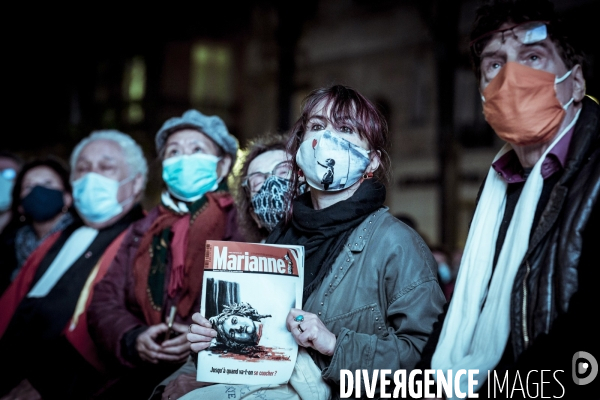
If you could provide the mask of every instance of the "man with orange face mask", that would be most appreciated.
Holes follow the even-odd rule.
[[[422,367],[443,370],[478,370],[475,377],[480,398],[554,397],[575,398],[589,394],[598,395],[598,363],[600,353],[592,325],[598,315],[594,275],[599,266],[595,247],[600,236],[600,162],[599,107],[596,100],[586,95],[581,55],[568,41],[549,1],[504,1],[495,2],[479,8],[471,37],[471,54],[480,89],[485,118],[505,144],[493,161],[479,195],[458,275],[453,297],[423,355]],[[459,385],[466,392],[468,382],[465,374]]]

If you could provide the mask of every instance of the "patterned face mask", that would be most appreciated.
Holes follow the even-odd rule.
[[[264,226],[270,233],[283,217],[285,212],[286,198],[287,194],[291,191],[291,182],[287,179],[275,176],[271,176],[265,180],[260,189],[252,198],[251,201],[254,211],[262,226]]]
[[[328,130],[319,132],[312,139],[306,140],[301,144],[296,155],[297,164],[302,170],[309,186],[324,191],[337,191],[345,189],[356,183],[365,173],[370,162],[369,151],[346,140]]]

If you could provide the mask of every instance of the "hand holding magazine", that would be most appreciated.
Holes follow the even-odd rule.
[[[205,242],[207,247],[203,283],[201,312],[212,324],[218,335],[207,349],[198,353],[197,381],[237,384],[280,384],[288,382],[292,373],[298,352],[298,346],[286,327],[286,318],[291,308],[302,308],[304,246],[290,246],[235,242],[209,241]]]

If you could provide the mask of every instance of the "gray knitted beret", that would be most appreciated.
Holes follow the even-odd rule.
[[[238,142],[236,138],[230,134],[222,119],[217,116],[207,116],[196,110],[190,109],[184,113],[181,117],[174,117],[167,120],[158,131],[155,138],[157,153],[164,146],[169,134],[178,130],[189,128],[196,129],[207,135],[216,143],[228,154],[230,154],[235,162],[238,146]]]

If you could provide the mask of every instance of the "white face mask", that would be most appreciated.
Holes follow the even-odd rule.
[[[296,161],[303,172],[307,182],[313,188],[325,191],[338,191],[349,187],[356,183],[365,173],[370,163],[369,151],[344,139],[328,130],[318,132],[312,139],[302,142],[296,155]]]
[[[129,198],[123,204],[119,203],[117,198],[119,187],[133,179],[134,177],[128,178],[120,182],[96,173],[90,172],[72,183],[74,204],[77,210],[83,218],[92,223],[102,223],[114,217],[123,211],[123,205],[134,200]]]

